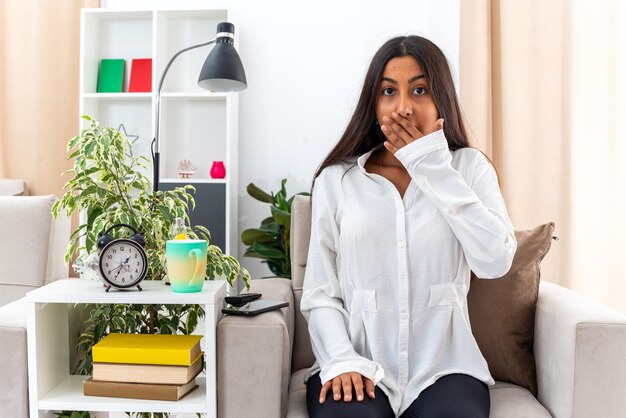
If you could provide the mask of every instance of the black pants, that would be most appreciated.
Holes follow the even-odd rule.
[[[488,385],[471,376],[463,374],[451,374],[440,378],[433,384],[421,392],[419,396],[403,414],[401,418],[489,418],[490,400]],[[307,390],[307,407],[310,418],[393,418],[394,416],[387,397],[379,387],[375,387],[375,399],[371,399],[364,393],[364,401],[356,401],[356,394],[353,387],[352,402],[344,402],[343,397],[338,402],[333,399],[332,389],[328,392],[324,404],[319,404],[319,396],[322,385],[318,373],[310,377],[306,384]]]

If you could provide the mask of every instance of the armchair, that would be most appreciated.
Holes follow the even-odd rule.
[[[27,292],[57,279],[67,277],[69,269],[64,264],[63,258],[70,236],[70,220],[62,215],[55,221],[51,214],[51,209],[57,197],[52,196],[4,196],[0,197],[0,289],[0,405],[2,405],[2,416],[19,418],[28,416],[27,350],[26,321],[26,305],[23,297]]]
[[[565,288],[549,282],[541,282],[535,322],[535,344],[534,349],[539,393],[537,399],[525,388],[506,382],[498,381],[490,389],[492,418],[527,418],[622,417],[626,408],[626,396],[622,396],[626,388],[626,316]],[[297,195],[292,205],[291,242],[292,280],[278,279],[253,280],[251,291],[262,293],[267,299],[281,299],[290,301],[290,307],[251,318],[228,316],[222,318],[217,327],[217,339],[218,417],[225,418],[257,417],[262,418],[308,418],[303,374],[315,361],[310,344],[307,323],[299,310],[310,235],[310,209],[309,198]]]

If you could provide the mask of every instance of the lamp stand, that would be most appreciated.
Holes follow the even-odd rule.
[[[160,164],[160,118],[161,96],[161,91],[165,76],[173,62],[179,55],[187,51],[215,43],[217,38],[212,39],[212,40],[185,48],[179,51],[169,60],[161,76],[159,83],[157,92],[156,107],[155,130],[155,137],[153,140],[152,152],[153,162],[153,192],[159,192]]]

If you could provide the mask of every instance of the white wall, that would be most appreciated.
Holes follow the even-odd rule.
[[[102,7],[227,8],[236,24],[236,35],[239,40],[239,52],[245,67],[249,88],[240,94],[239,127],[239,231],[259,225],[261,220],[269,215],[269,207],[248,197],[245,188],[251,182],[267,191],[278,189],[281,178],[288,178],[287,190],[290,195],[302,191],[309,191],[314,171],[342,133],[354,109],[367,67],[376,50],[391,37],[410,34],[423,35],[435,42],[446,54],[455,72],[458,68],[460,9],[459,0],[417,0],[409,1],[389,0],[382,2],[347,0],[304,2],[270,0],[260,1],[228,0],[218,1],[182,1],[102,0]],[[269,276],[271,271],[255,259],[240,258],[246,248],[240,243],[239,258],[254,277]]]

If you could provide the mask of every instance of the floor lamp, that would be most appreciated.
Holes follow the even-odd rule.
[[[222,22],[217,25],[217,33],[215,39],[185,48],[177,52],[167,64],[161,76],[157,91],[155,131],[152,154],[153,160],[153,192],[159,191],[160,151],[160,122],[161,90],[166,75],[173,61],[181,54],[187,51],[211,44],[216,44],[207,57],[202,67],[198,81],[198,87],[215,92],[237,92],[247,88],[247,83],[244,69],[240,58],[234,47],[234,24],[227,22]]]

